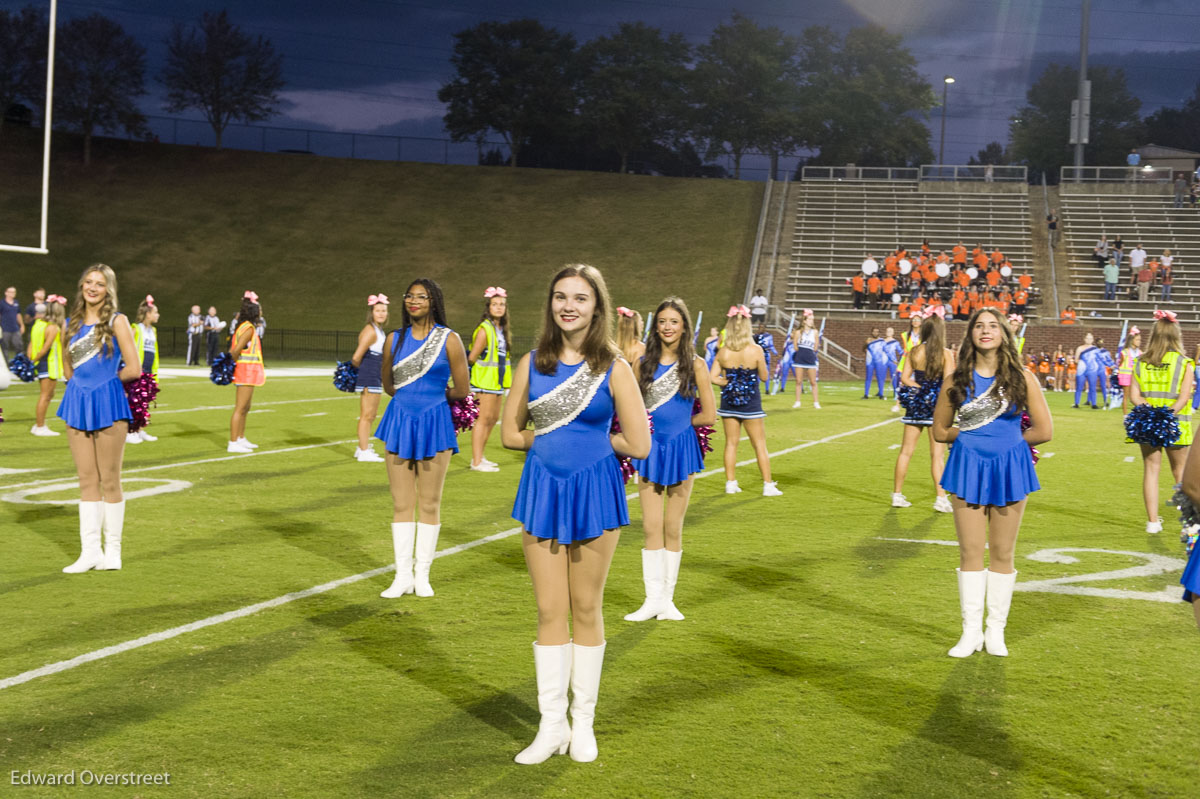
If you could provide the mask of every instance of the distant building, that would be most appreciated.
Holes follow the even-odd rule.
[[[1172,173],[1185,172],[1189,175],[1193,174],[1200,165],[1200,152],[1196,152],[1182,149],[1151,144],[1147,144],[1137,148],[1141,156],[1141,166],[1152,166],[1157,169],[1170,169]]]

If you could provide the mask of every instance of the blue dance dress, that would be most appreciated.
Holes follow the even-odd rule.
[[[384,442],[386,451],[404,459],[419,460],[431,458],[445,450],[459,451],[450,408],[445,394],[450,377],[450,366],[445,344],[452,331],[436,324],[424,339],[414,339],[410,328],[392,332],[393,363],[392,368],[395,393],[376,429],[374,437]]]
[[[116,421],[132,419],[128,400],[119,377],[121,354],[114,335],[103,350],[99,345],[93,325],[83,325],[70,340],[67,355],[74,369],[56,413],[68,426],[80,431],[94,431],[111,427]]]
[[[725,370],[727,384],[722,388],[720,405],[718,409],[718,416],[742,419],[765,418],[766,415],[762,408],[757,369],[753,368],[734,368]]]
[[[972,505],[1004,506],[1025,499],[1028,494],[1039,489],[1040,485],[1034,468],[1030,446],[1021,436],[1021,412],[991,388],[995,378],[985,378],[974,372],[972,390],[958,413],[959,434],[951,445],[941,484],[945,490]]]
[[[541,374],[535,367],[535,352],[530,352],[528,407],[536,436],[524,464],[512,513],[530,535],[542,539],[553,539],[564,545],[599,537],[605,531],[629,524],[628,507],[619,463],[609,437],[615,407],[609,383],[612,369],[598,375],[589,369],[586,361],[573,365],[558,363],[554,375]]]
[[[1189,559],[1181,577],[1181,584],[1185,587],[1183,599],[1188,602],[1194,602],[1200,594],[1200,553],[1200,545],[1197,545],[1190,554]]]
[[[654,429],[650,454],[646,459],[632,461],[639,475],[647,482],[667,486],[683,482],[692,475],[703,470],[703,459],[696,430],[692,423],[695,400],[681,396],[677,364],[664,365],[660,363],[655,371],[654,379],[645,396],[647,409],[651,414]]]

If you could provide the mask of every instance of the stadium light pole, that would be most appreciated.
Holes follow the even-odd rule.
[[[944,78],[943,93],[943,99],[941,115],[941,129],[939,145],[938,162],[939,168],[943,163],[946,113],[946,107],[948,96],[948,86],[954,83],[955,79],[947,74]]]

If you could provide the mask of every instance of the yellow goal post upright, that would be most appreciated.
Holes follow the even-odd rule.
[[[49,16],[46,91],[44,122],[43,160],[40,218],[40,246],[34,247],[4,244],[0,242],[0,251],[5,251],[48,255],[47,241],[48,223],[48,201],[50,169],[54,66],[57,0],[49,0],[50,9]]]

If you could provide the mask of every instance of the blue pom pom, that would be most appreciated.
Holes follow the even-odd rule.
[[[727,384],[722,391],[722,400],[728,407],[737,408],[748,405],[753,398],[757,387],[757,371],[745,368],[726,369]]]
[[[1125,418],[1124,423],[1128,437],[1134,442],[1155,447],[1163,447],[1171,445],[1180,438],[1182,432],[1177,418],[1170,408],[1143,404],[1133,408]]]
[[[36,379],[37,373],[37,367],[24,353],[19,353],[14,356],[9,364],[9,370],[24,383],[32,382]]]
[[[358,374],[358,368],[353,365],[351,361],[342,361],[337,363],[334,374],[333,381],[333,385],[337,390],[350,393],[354,393]]]
[[[897,390],[897,400],[912,418],[931,419],[941,388],[940,380],[923,381],[919,388],[903,385]]]
[[[214,384],[221,385],[229,385],[233,380],[235,365],[232,356],[228,353],[221,353],[216,356],[213,362],[210,373],[210,379]]]

